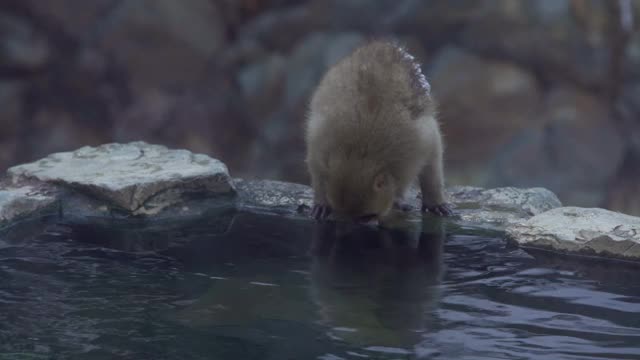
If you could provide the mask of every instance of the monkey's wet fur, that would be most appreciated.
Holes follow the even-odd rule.
[[[407,189],[417,178],[422,195],[422,210],[440,216],[449,216],[454,213],[445,201],[443,167],[443,142],[436,116],[436,106],[431,94],[430,86],[413,57],[406,50],[390,41],[376,40],[358,48],[327,71],[312,96],[306,126],[307,164],[314,192],[314,203],[311,213],[316,219],[326,219],[331,213],[334,217],[365,223],[383,218],[396,204],[402,204]]]

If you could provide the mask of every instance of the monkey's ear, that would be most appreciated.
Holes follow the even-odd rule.
[[[378,191],[385,189],[389,184],[389,179],[387,175],[383,173],[377,175],[374,179],[374,183],[373,185],[375,190]]]

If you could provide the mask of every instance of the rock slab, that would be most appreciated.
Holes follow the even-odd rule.
[[[461,186],[449,188],[447,192],[451,203],[455,206],[456,215],[463,222],[502,230],[509,225],[529,218],[535,215],[562,205],[554,193],[544,188],[519,188],[509,187],[490,189],[475,187]],[[313,191],[309,186],[279,181],[263,180],[252,180],[234,179],[241,205],[251,210],[262,209],[293,214],[308,214],[312,205]],[[419,215],[420,203],[418,191],[413,190],[408,193],[406,203],[411,209],[410,216]]]
[[[10,168],[7,172],[15,184],[27,180],[34,180],[66,187],[86,194],[106,202],[107,206],[118,208],[134,214],[145,214],[154,213],[180,202],[186,197],[195,195],[202,197],[235,193],[234,187],[225,164],[217,160],[201,154],[194,154],[185,150],[171,150],[164,146],[152,145],[142,142],[135,142],[126,144],[107,144],[96,147],[84,147],[72,152],[56,153],[35,162]]]
[[[5,225],[12,221],[27,217],[47,208],[55,203],[56,197],[39,191],[35,188],[31,186],[23,186],[21,187],[0,189],[0,226]]]
[[[456,206],[456,210],[462,220],[467,222],[503,226],[520,221],[554,208],[561,207],[562,203],[553,192],[541,187],[528,188],[505,187],[488,189],[468,186],[458,186],[448,189],[450,201]]]
[[[234,179],[235,185],[237,189],[241,206],[249,208],[262,208],[275,210],[278,209],[288,209],[292,211],[299,212],[305,208],[309,209],[312,205],[313,192],[311,188],[305,185],[271,180],[256,180]]]
[[[598,208],[561,207],[541,213],[521,223],[511,225],[506,231],[508,237],[523,246],[557,251],[578,253],[608,257],[614,257],[637,261],[640,260],[640,218]]]

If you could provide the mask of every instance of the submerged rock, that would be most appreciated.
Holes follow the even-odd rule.
[[[20,186],[22,187],[0,189],[0,228],[12,221],[19,220],[34,215],[52,207],[56,201],[56,196],[31,186]]]
[[[185,150],[171,150],[163,146],[146,144],[142,141],[126,144],[108,144],[97,147],[84,147],[72,152],[57,153],[35,162],[10,168],[8,172],[14,182],[32,179],[47,183],[59,185],[85,194],[104,202],[107,207],[113,207],[132,214],[154,214],[165,208],[179,203],[190,197],[206,198],[214,195],[233,194],[234,189],[225,164],[217,160],[201,154],[194,154]]]
[[[523,246],[565,252],[571,252],[608,257],[614,257],[632,260],[640,260],[640,218],[627,215],[603,209],[594,208],[563,207],[550,210],[535,216],[521,223],[510,226],[506,231],[508,237]]]

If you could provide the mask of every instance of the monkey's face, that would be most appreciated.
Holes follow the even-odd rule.
[[[392,207],[395,193],[395,189],[392,177],[383,174],[379,174],[368,180],[357,177],[338,178],[330,180],[327,187],[327,196],[329,204],[338,218],[344,218],[359,222],[368,222],[377,220],[387,214]]]

